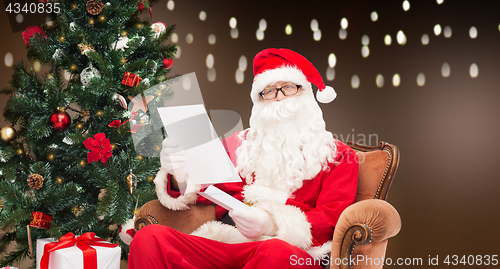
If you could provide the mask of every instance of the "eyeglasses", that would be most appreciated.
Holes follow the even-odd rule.
[[[264,89],[263,91],[258,94],[265,100],[269,100],[277,98],[278,92],[281,91],[284,96],[289,96],[297,94],[299,89],[302,85],[291,84],[287,84],[279,88],[273,87]]]

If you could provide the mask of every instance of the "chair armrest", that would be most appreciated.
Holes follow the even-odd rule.
[[[136,231],[147,225],[154,224],[158,224],[168,226],[174,229],[182,232],[188,234],[192,232],[206,222],[212,220],[216,220],[215,213],[215,204],[206,205],[200,204],[194,204],[189,206],[189,209],[185,210],[171,210],[165,207],[157,200],[152,200],[142,206],[136,216],[134,227]]]
[[[386,201],[377,199],[370,199],[357,202],[344,210],[339,219],[335,228],[332,245],[331,260],[334,261],[339,257],[338,261],[349,260],[353,253],[356,245],[366,245],[370,244],[377,245],[398,234],[401,228],[401,219],[396,209]],[[339,266],[334,263],[330,268],[352,268],[352,266],[341,264]],[[386,243],[381,245],[385,254]],[[376,251],[380,254],[380,249]]]

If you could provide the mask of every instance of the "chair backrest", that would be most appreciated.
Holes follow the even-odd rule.
[[[399,149],[394,145],[381,141],[377,147],[366,146],[352,142],[345,142],[358,154],[359,166],[358,188],[355,202],[368,199],[379,199],[386,200],[388,193],[399,164]]]

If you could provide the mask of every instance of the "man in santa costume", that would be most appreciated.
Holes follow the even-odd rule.
[[[254,104],[250,120],[250,128],[224,140],[224,145],[242,179],[240,183],[216,184],[217,187],[251,206],[250,210],[234,209],[229,212],[218,205],[215,213],[218,220],[230,220],[207,222],[189,236],[163,225],[148,225],[137,232],[130,246],[129,268],[297,268],[321,268],[319,260],[313,261],[330,252],[333,231],[341,212],[355,201],[358,173],[358,163],[356,153],[344,144],[334,139],[331,133],[326,130],[321,110],[314,96],[311,83],[318,87],[317,100],[326,103],[331,102],[336,96],[332,87],[326,87],[317,69],[303,56],[289,49],[265,49],[256,55],[253,62],[254,79],[250,96]],[[161,156],[161,168],[155,180],[159,200],[166,207],[173,210],[184,210],[194,203],[210,204],[210,201],[196,194],[201,188],[193,184],[184,169],[186,156],[174,140],[168,138],[163,141]],[[237,226],[228,224],[232,220]]]

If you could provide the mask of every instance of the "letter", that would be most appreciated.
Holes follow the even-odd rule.
[[[356,260],[352,255],[349,260],[349,264],[352,265],[357,265],[357,261]],[[360,256],[362,255],[357,255]]]
[[[430,254],[429,256],[429,265],[438,265],[438,263],[439,259],[438,261],[438,256],[437,254],[435,258],[430,258]]]
[[[291,255],[290,258],[290,264],[293,265],[297,265],[297,261],[296,260],[297,256],[295,255]],[[291,263],[294,262],[296,263]]]

